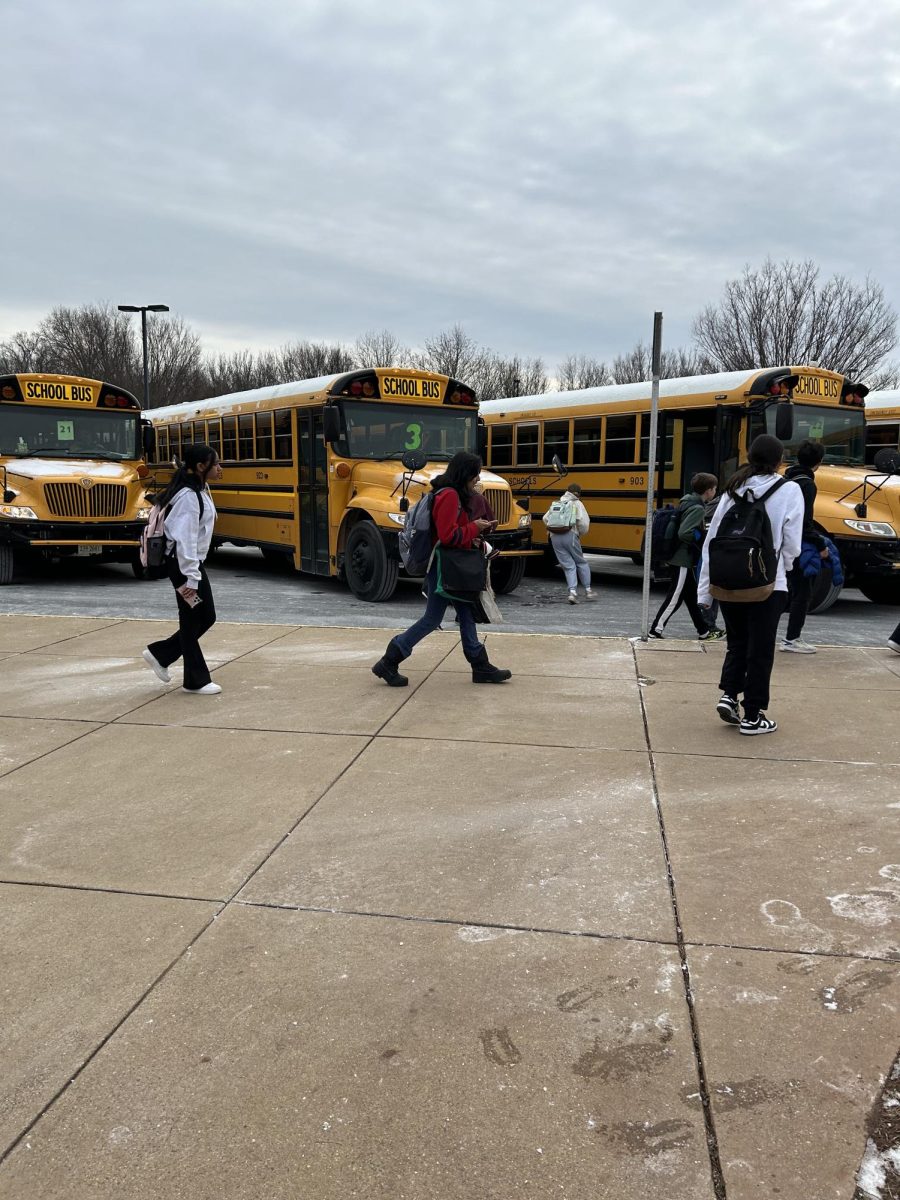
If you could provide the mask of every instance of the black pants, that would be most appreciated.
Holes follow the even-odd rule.
[[[653,621],[651,628],[662,632],[669,620],[684,602],[692,619],[698,634],[705,634],[710,627],[697,602],[697,582],[692,567],[670,567],[671,580],[668,592]]]
[[[160,664],[167,668],[181,656],[184,661],[183,687],[197,689],[211,682],[211,676],[198,641],[216,622],[216,612],[212,593],[205,567],[201,564],[201,580],[197,590],[201,602],[192,608],[176,590],[179,620],[179,630],[168,638],[151,644],[147,647]],[[176,559],[169,569],[170,577],[175,588],[183,585],[187,581],[178,568]]]
[[[792,641],[800,637],[806,619],[811,591],[811,579],[805,575],[799,566],[794,566],[788,574],[788,580],[790,599],[786,639]],[[828,569],[824,563],[822,569]]]
[[[787,600],[786,592],[775,591],[765,601],[750,603],[721,602],[721,610],[727,633],[727,650],[720,678],[720,687],[723,693],[736,699],[743,694],[745,715],[753,720],[768,706],[770,678],[774,659],[778,624]]]

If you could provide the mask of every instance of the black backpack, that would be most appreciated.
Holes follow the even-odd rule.
[[[735,499],[733,505],[723,515],[715,535],[709,542],[708,551],[710,594],[718,600],[749,603],[763,601],[773,592],[776,578],[778,557],[775,548],[771,525],[765,505],[768,500],[787,480],[780,478],[758,500],[750,490]]]
[[[660,568],[666,565],[674,553],[677,545],[677,533],[682,511],[669,503],[654,511],[651,527],[651,562],[654,567]]]

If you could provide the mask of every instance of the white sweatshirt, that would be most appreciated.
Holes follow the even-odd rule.
[[[776,580],[774,590],[786,592],[788,588],[786,574],[800,552],[804,514],[804,500],[800,486],[790,480],[781,487],[765,506],[770,521],[777,558]],[[697,589],[699,605],[706,607],[713,603],[709,589],[709,545],[716,533],[724,513],[733,507],[734,501],[727,493],[723,493],[704,541]],[[751,490],[757,499],[761,498],[781,476],[775,475],[754,475],[737,489],[740,496]]]
[[[590,519],[585,507],[579,498],[573,493],[567,491],[559,498],[562,500],[569,500],[573,502],[574,506],[576,524],[575,529],[579,537],[586,535],[590,527]],[[546,513],[543,518],[546,525]],[[566,536],[552,534],[549,536]]]
[[[167,552],[171,552],[173,544],[177,547],[178,564],[181,572],[195,588],[201,583],[200,565],[205,559],[208,553],[216,517],[216,510],[209,489],[203,490],[203,512],[201,518],[199,496],[192,487],[186,486],[177,492],[171,503],[171,509],[165,520],[164,529],[167,540]]]

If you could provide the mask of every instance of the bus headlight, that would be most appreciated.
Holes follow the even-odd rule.
[[[0,516],[15,519],[29,519],[33,520],[37,519],[36,513],[31,507],[4,504],[0,506]]]
[[[137,519],[147,521],[149,519],[151,508],[149,507],[138,509],[137,515]]]
[[[403,526],[405,525],[406,517],[406,513],[388,513],[388,518],[396,524]]]
[[[530,527],[532,523],[532,517],[530,511],[520,516],[518,520],[518,527],[521,529]]]
[[[874,536],[888,537],[893,538],[897,536],[894,529],[889,523],[876,521],[844,519],[844,524],[858,532]]]

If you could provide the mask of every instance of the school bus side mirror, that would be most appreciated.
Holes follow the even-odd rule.
[[[782,442],[791,441],[794,430],[794,407],[792,401],[782,401],[777,404],[775,419],[775,436]]]
[[[554,454],[551,461],[554,469],[558,477],[561,478],[565,477],[568,473],[568,469],[562,462],[558,455]]]
[[[341,439],[341,428],[340,413],[337,407],[331,405],[325,407],[323,411],[323,430],[325,443],[332,444]]]

